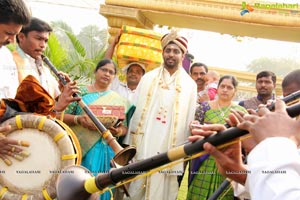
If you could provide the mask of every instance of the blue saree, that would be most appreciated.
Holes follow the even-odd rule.
[[[110,162],[115,154],[112,149],[97,131],[92,131],[88,129],[84,128],[80,126],[71,126],[72,129],[77,136],[79,140],[83,150],[83,156],[81,165],[85,167],[91,171],[95,176],[99,173],[104,173],[110,171]],[[133,108],[127,99],[123,98],[115,92],[110,90],[103,92],[89,92],[86,86],[80,88],[83,102],[88,105],[125,106],[125,114]],[[66,111],[66,113],[76,115],[81,115],[85,113],[78,104],[77,102],[72,102],[69,106]],[[100,200],[110,200],[111,196],[109,191],[108,191],[100,195]],[[123,122],[126,127],[127,125],[127,121],[126,118]]]

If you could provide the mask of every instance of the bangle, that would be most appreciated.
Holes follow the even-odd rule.
[[[79,124],[78,119],[79,116],[77,115],[75,115],[73,121],[74,119],[74,122],[77,126]]]

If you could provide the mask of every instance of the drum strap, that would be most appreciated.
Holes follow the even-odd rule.
[[[72,154],[68,155],[62,155],[61,159],[64,160],[70,160],[75,159],[79,156],[76,154]]]
[[[64,135],[65,137],[65,132],[61,132],[57,134],[56,134],[54,138],[53,138],[55,142],[59,141]]]
[[[43,116],[40,121],[38,126],[38,130],[42,131],[41,130],[43,129],[46,118],[47,120],[46,116]]]
[[[81,164],[82,154],[81,146],[80,145],[79,141],[77,137],[70,127],[65,124],[60,120],[56,120],[56,122],[64,128],[67,132],[69,136],[72,140],[74,144],[74,148],[76,152],[77,157],[76,164]],[[56,137],[57,136],[55,136],[54,141]]]
[[[16,117],[16,124],[18,128],[18,129],[22,129],[22,124],[21,117],[22,116],[18,115]]]

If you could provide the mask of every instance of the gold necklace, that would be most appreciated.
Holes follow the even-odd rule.
[[[164,74],[162,74],[160,78],[158,83],[161,88],[163,89],[170,90],[170,86],[176,79],[176,75],[173,76],[169,79],[171,80],[165,81],[164,76]]]
[[[217,100],[218,111],[219,109],[220,113],[220,114],[223,118],[227,112],[228,112],[232,105],[231,106],[231,102],[230,104],[225,110],[223,113],[222,109],[219,104]]]
[[[170,90],[172,85],[174,81],[175,83],[175,92],[176,92],[175,96],[176,98],[177,92],[180,92],[180,86],[178,82],[176,81],[180,80],[178,78],[178,74],[179,72],[177,71],[172,75],[168,81],[165,81],[164,76],[164,70],[162,70],[162,74],[161,75],[158,83],[159,87],[165,90]],[[160,121],[164,124],[166,124],[167,112],[166,108],[165,107],[165,91],[158,91],[159,93],[158,97],[159,105],[159,109],[157,115],[156,120]]]
[[[158,78],[162,75],[162,71],[160,71],[158,75],[159,76],[154,77],[153,81],[153,84],[151,84],[147,92],[147,96],[145,106],[141,114],[140,120],[136,129],[135,134],[139,134],[143,135],[144,133],[141,131],[145,121],[146,113],[147,113],[151,102],[151,98],[153,97],[154,87],[158,86],[159,88],[160,86]],[[174,114],[175,112],[174,126],[173,135],[172,146],[173,148],[176,144],[176,136],[177,124],[179,116],[178,109],[179,111],[179,96],[181,92],[181,88],[180,83],[181,76],[179,72],[178,78],[177,76],[175,83],[176,87],[175,88],[176,92],[175,97],[175,103]],[[137,138],[135,137],[133,137],[133,145],[137,146]],[[163,70],[163,69],[164,68],[160,69]]]

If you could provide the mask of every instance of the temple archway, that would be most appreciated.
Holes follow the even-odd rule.
[[[156,25],[163,25],[173,27],[186,28],[209,31],[240,36],[245,36],[295,42],[300,42],[300,5],[296,4],[282,3],[268,3],[260,4],[253,1],[242,2],[235,0],[174,0],[106,0],[104,5],[100,5],[100,13],[107,18],[109,28],[109,32],[112,36],[120,29],[122,25],[126,25],[148,29],[152,29]],[[246,72],[234,71],[239,80],[244,81],[255,82],[255,74]],[[257,93],[254,87],[241,87],[240,90]],[[276,94],[281,96],[281,79],[279,78],[277,85]],[[219,68],[213,68],[222,74],[233,71]]]

